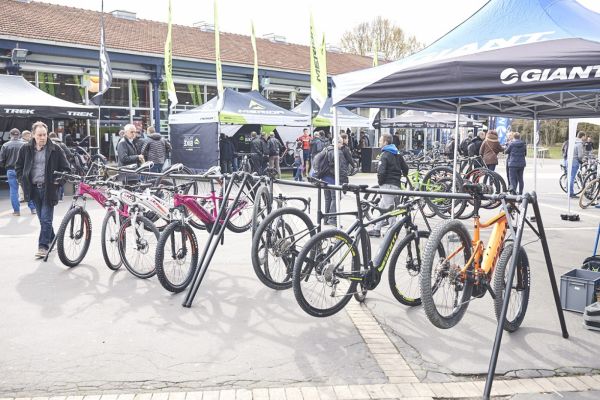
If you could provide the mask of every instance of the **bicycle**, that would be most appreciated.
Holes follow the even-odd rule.
[[[482,298],[488,291],[493,298],[496,318],[500,317],[506,282],[506,270],[513,255],[513,244],[506,240],[507,230],[514,231],[509,208],[504,199],[500,200],[504,209],[486,222],[480,222],[479,209],[484,192],[490,190],[479,184],[466,183],[463,188],[473,196],[475,210],[473,218],[475,227],[472,239],[464,224],[457,220],[444,221],[433,230],[423,252],[423,261],[420,281],[422,301],[427,317],[434,326],[443,329],[451,328],[461,320],[473,298]],[[524,248],[520,246],[518,253],[516,281],[511,283],[512,288],[508,314],[502,327],[509,332],[517,331],[523,320],[527,309],[530,289],[530,270],[528,258]],[[480,230],[494,226],[486,246],[480,237]],[[439,248],[443,248],[443,254],[438,253]]]
[[[383,273],[403,229],[412,235],[403,243],[407,249],[407,241],[415,241],[415,256],[420,258],[420,241],[427,233],[421,234],[413,219],[411,212],[421,199],[412,199],[374,219],[365,223],[361,205],[360,193],[367,189],[367,185],[343,184],[343,190],[353,192],[356,199],[357,212],[335,213],[339,215],[349,214],[356,216],[356,220],[347,230],[331,229],[315,234],[306,244],[298,256],[294,265],[292,280],[295,298],[302,309],[310,315],[317,317],[330,316],[340,311],[350,300],[353,295],[360,302],[364,301],[368,291],[376,288],[380,282]],[[402,217],[389,228],[375,257],[371,258],[371,244],[366,227],[391,217]],[[414,303],[412,296],[404,293],[394,293],[400,290],[393,279],[390,279],[390,288],[397,298],[406,299],[408,303]],[[419,267],[420,261],[406,263],[407,268]],[[388,272],[394,276],[395,265]]]
[[[214,181],[222,177],[206,174],[199,178],[210,179],[211,191],[209,195],[191,195],[174,192],[171,213],[171,220],[160,235],[158,239],[154,262],[158,278],[162,286],[170,292],[177,293],[185,289],[189,284],[197,267],[198,259],[198,241],[192,227],[200,227],[210,232],[215,224],[221,225],[219,229],[223,229],[223,222],[218,220],[219,206],[224,200],[222,196],[216,194]],[[249,226],[242,230],[234,221],[247,206],[247,200],[242,196],[237,202],[233,203],[231,197],[226,208],[232,208],[231,213],[232,217],[224,224],[226,228],[233,232],[239,233],[247,230]],[[230,181],[231,186],[236,182]]]

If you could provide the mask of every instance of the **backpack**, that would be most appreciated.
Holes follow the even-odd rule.
[[[327,148],[323,151],[321,151],[312,159],[311,166],[311,170],[310,175],[319,179],[321,179],[330,173],[329,157],[328,156],[331,149]]]

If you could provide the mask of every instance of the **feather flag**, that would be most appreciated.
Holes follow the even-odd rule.
[[[99,70],[99,91],[91,100],[92,104],[99,105],[102,103],[103,96],[110,87],[112,83],[112,71],[108,54],[105,45],[104,18],[103,5],[103,1],[102,0],[101,30],[100,41]]]

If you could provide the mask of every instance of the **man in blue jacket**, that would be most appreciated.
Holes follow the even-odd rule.
[[[507,163],[509,174],[509,185],[512,190],[519,194],[522,194],[524,185],[523,176],[526,163],[526,158],[527,148],[526,143],[521,140],[519,132],[511,132],[512,139],[504,152],[507,154]]]
[[[407,175],[409,168],[401,154],[399,154],[397,147],[393,145],[393,139],[392,135],[386,133],[381,135],[379,144],[381,147],[381,154],[377,173],[378,183],[381,189],[399,190],[401,177]],[[383,194],[379,206],[383,208],[388,208],[394,206],[396,196],[392,195]],[[381,228],[383,221],[379,221],[374,228],[367,233],[373,237],[381,237]],[[394,219],[388,222],[393,226]]]

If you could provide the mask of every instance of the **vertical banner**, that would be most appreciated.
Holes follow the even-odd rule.
[[[376,36],[374,41],[373,48],[373,67],[378,67],[378,52],[379,38],[380,37]],[[369,108],[369,121],[372,126],[379,115],[380,118],[380,108]],[[376,146],[379,140],[378,137],[375,142],[373,147],[377,147]],[[378,131],[380,133],[380,127]],[[394,131],[391,128],[390,131]],[[380,135],[375,135],[378,136]]]
[[[168,5],[168,24],[167,37],[165,42],[164,51],[164,64],[168,97],[170,104],[169,111],[171,112],[175,107],[178,103],[178,101],[172,75],[172,5],[171,0],[169,0]]]
[[[327,82],[326,59],[326,53],[325,38],[323,34],[323,43],[319,48],[316,42],[316,33],[314,27],[312,12],[310,18],[310,58],[311,88],[311,98],[318,106],[321,109],[325,103],[327,96]]]
[[[254,56],[253,78],[252,82],[252,86],[251,90],[255,91],[259,91],[258,70],[258,65],[257,48],[256,43],[255,30],[253,22],[251,20],[251,40]]]
[[[223,93],[222,68],[220,54],[220,39],[218,23],[218,15],[217,0],[214,0],[214,21],[215,43],[215,51],[216,71],[218,98],[223,99]]]
[[[103,95],[110,87],[112,83],[112,71],[108,54],[105,45],[104,17],[103,8],[103,2],[102,0],[100,41],[99,64],[99,91],[91,100],[92,103],[99,106],[102,102]]]
[[[494,123],[490,129],[495,129],[498,135],[498,139],[501,145],[506,145],[507,135],[511,128],[512,119],[503,117],[495,117],[493,119]]]

